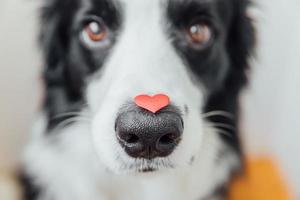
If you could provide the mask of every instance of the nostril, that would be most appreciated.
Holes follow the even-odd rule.
[[[128,134],[127,139],[126,137],[126,142],[130,144],[133,144],[138,142],[139,141],[139,137],[137,135],[133,134]]]
[[[164,145],[169,145],[174,143],[176,139],[176,138],[175,134],[169,133],[171,134],[167,134],[161,137],[158,141],[159,144]]]
[[[120,140],[128,144],[135,144],[139,142],[139,137],[135,134],[129,133],[119,132],[118,134],[119,140]]]
[[[169,134],[165,134],[158,139],[156,145],[156,149],[159,153],[160,158],[161,157],[164,157],[170,155],[179,143],[180,141],[180,134],[172,133],[167,133]]]

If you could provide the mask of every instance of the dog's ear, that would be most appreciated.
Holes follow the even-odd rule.
[[[71,0],[48,0],[45,6],[41,10],[41,26],[40,43],[43,50],[45,68],[44,69],[44,78],[47,87],[54,87],[58,86],[65,89],[65,91],[69,98],[76,98],[76,96],[79,96],[80,89],[79,84],[81,84],[80,71],[77,72],[78,68],[71,63],[68,58],[72,36],[72,27],[74,16],[78,6],[77,1]],[[67,72],[72,69],[72,74]]]
[[[255,42],[255,32],[252,20],[249,16],[248,12],[251,4],[248,0],[234,0],[235,4],[236,4],[233,19],[230,27],[228,36],[227,41],[227,47],[229,54],[232,68],[231,73],[232,84],[239,86],[244,86],[247,82],[247,73],[249,66],[248,62],[252,55]],[[236,88],[237,91],[241,88]]]

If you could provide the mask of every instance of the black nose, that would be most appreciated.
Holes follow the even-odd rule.
[[[119,142],[124,148],[127,154],[132,157],[137,158],[141,158],[152,159],[158,157],[165,157],[171,154],[174,150],[180,141],[183,130],[183,121],[180,114],[176,108],[170,106],[157,113],[151,113],[146,111],[139,108],[135,108],[134,110],[128,110],[123,112],[118,115],[116,122],[116,132]]]

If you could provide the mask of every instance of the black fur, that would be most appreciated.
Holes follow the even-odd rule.
[[[170,2],[166,15],[172,26],[168,31],[174,42],[174,47],[189,66],[196,78],[204,84],[208,93],[205,106],[201,112],[221,110],[231,113],[234,118],[218,117],[212,117],[208,120],[213,122],[230,124],[234,126],[235,130],[225,130],[231,133],[230,137],[222,135],[224,141],[237,151],[242,158],[237,127],[238,122],[239,108],[238,98],[241,90],[247,83],[248,59],[252,52],[254,41],[254,31],[250,20],[246,15],[246,10],[250,3],[248,0],[204,1],[190,0],[184,1],[178,0]],[[44,78],[46,89],[45,110],[48,115],[48,125],[49,133],[59,123],[72,116],[62,117],[55,117],[62,113],[81,110],[85,104],[84,93],[86,78],[98,69],[105,61],[111,47],[93,53],[80,44],[77,36],[78,32],[89,19],[89,15],[99,15],[109,27],[117,39],[118,31],[122,25],[122,13],[117,5],[113,4],[106,0],[91,0],[92,8],[86,8],[81,0],[50,0],[42,10],[42,24],[41,43],[44,54],[45,67]],[[187,26],[191,19],[198,15],[213,27],[215,34],[214,43],[205,50],[193,49],[182,43],[179,31],[182,27]],[[22,176],[22,182],[26,187],[25,200],[35,200],[38,196],[38,189],[27,176]]]
[[[226,111],[232,114],[233,118],[219,117],[211,117],[210,120],[216,123],[223,123],[232,125],[236,130],[225,130],[231,133],[231,136],[222,135],[223,139],[241,154],[237,127],[239,110],[238,100],[240,91],[247,84],[248,59],[252,52],[254,41],[254,31],[251,20],[246,15],[246,10],[251,2],[247,1],[238,0],[224,1],[204,1],[190,0],[188,1],[175,1],[169,5],[168,16],[173,23],[171,35],[174,39],[174,45],[178,52],[189,65],[192,71],[205,86],[208,93],[205,107],[203,108],[203,112],[215,111],[216,110]],[[204,50],[200,50],[194,49],[181,41],[179,30],[188,25],[195,14],[200,14],[199,19],[211,25],[215,31],[214,43],[208,48]]]
[[[109,49],[104,49],[96,52],[99,58],[96,61],[93,56],[78,40],[79,32],[88,21],[91,20],[89,16],[96,15],[101,16],[111,30],[116,33],[120,23],[120,17],[116,10],[116,6],[105,0],[91,0],[93,7],[89,8],[85,7],[80,0],[51,0],[43,9],[41,18],[42,24],[41,41],[42,47],[44,51],[45,63],[44,79],[47,93],[46,94],[45,109],[48,115],[49,122],[48,126],[49,130],[53,129],[59,123],[73,116],[61,117],[56,117],[62,113],[81,110],[85,102],[83,91],[85,87],[85,82],[87,77],[98,69],[104,61],[108,53]],[[79,14],[81,10],[86,10],[83,16]]]

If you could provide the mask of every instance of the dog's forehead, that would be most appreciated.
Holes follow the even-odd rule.
[[[215,1],[213,0],[150,0],[146,1],[140,0],[115,0],[115,1],[120,3],[126,7],[130,6],[134,6],[137,8],[142,8],[142,7],[150,9],[151,7],[159,5],[161,9],[162,8],[167,8],[169,4],[174,4],[179,6],[183,4],[188,4],[193,2],[198,3],[209,3]]]
[[[137,3],[143,4],[147,4],[147,2],[151,2],[166,3],[185,3],[196,2],[203,3],[212,2],[215,0],[153,0],[149,1],[135,0],[115,0],[113,1],[125,3],[127,4],[136,2]]]
[[[120,4],[125,10],[128,9],[132,8],[139,9],[150,9],[159,5],[161,7],[167,4],[170,0],[149,0],[145,1],[141,0],[115,0],[120,3]]]

